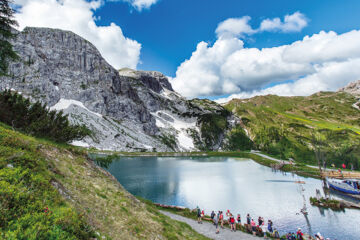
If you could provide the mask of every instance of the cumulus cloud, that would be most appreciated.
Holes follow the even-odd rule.
[[[360,31],[355,30],[338,35],[334,32],[322,32],[304,38],[291,44],[270,48],[259,49],[255,48],[244,48],[243,41],[235,37],[227,38],[219,38],[212,46],[204,42],[200,42],[190,58],[181,64],[177,69],[176,76],[172,81],[173,88],[187,97],[224,95],[225,94],[237,94],[221,101],[228,100],[233,97],[249,97],[262,94],[293,95],[308,95],[321,90],[335,90],[344,85],[360,78]]]
[[[149,9],[152,5],[156,4],[159,0],[108,0],[106,1],[113,2],[126,2],[128,3],[138,11],[142,11],[144,9]]]
[[[120,27],[113,22],[108,26],[97,26],[95,22],[94,10],[100,8],[103,2],[102,0],[93,1],[79,0],[15,0],[15,4],[19,6],[18,12],[14,15],[19,24],[21,31],[25,26],[57,28],[71,31],[88,40],[96,46],[103,56],[110,64],[116,68],[129,67],[135,69],[139,61],[141,46],[137,41],[125,37]]]
[[[266,95],[270,94],[282,96],[305,96],[310,95],[316,92],[323,91],[333,91],[338,89],[342,87],[355,80],[359,79],[360,73],[360,58],[356,59],[350,59],[346,61],[342,62],[332,62],[324,64],[324,66],[318,69],[316,73],[308,75],[293,82],[280,84],[275,86],[264,89],[245,92],[241,92],[236,94],[232,94],[228,97],[222,98],[217,99],[216,102],[220,103],[224,103],[229,101],[235,98],[248,98],[260,95]]]
[[[225,80],[222,76],[220,67],[233,52],[243,48],[243,41],[236,38],[230,38],[228,39],[220,39],[215,42],[213,46],[210,47],[208,43],[200,42],[197,46],[190,59],[181,64],[181,66],[177,69],[176,78],[172,79],[172,83],[176,90],[184,95],[184,96],[193,97],[200,95],[206,96],[207,95],[220,95],[224,93],[236,91],[240,90],[233,82]]]
[[[219,24],[216,30],[216,33],[219,38],[222,37],[239,37],[244,35],[242,34],[252,34],[256,32],[249,24],[249,22],[251,18],[249,16],[245,16],[241,18],[230,18],[220,23]]]
[[[127,0],[133,7],[140,11],[144,9],[147,9],[151,7],[151,5],[152,5],[158,2],[158,0]]]
[[[295,13],[291,15],[287,15],[284,17],[284,21],[281,21],[280,18],[266,19],[262,21],[260,27],[259,31],[271,31],[292,32],[296,32],[300,31],[305,27],[307,26],[308,22],[308,21],[304,14],[303,14],[299,12],[295,12]]]
[[[216,32],[218,38],[231,37],[238,37],[242,38],[249,35],[266,31],[271,32],[281,32],[285,33],[292,32],[298,32],[308,25],[308,20],[305,15],[299,12],[296,12],[290,15],[285,15],[283,22],[278,18],[270,19],[266,19],[262,21],[259,28],[253,28],[250,24],[251,16],[244,16],[240,18],[229,18],[224,21],[219,23],[217,28],[215,32]]]

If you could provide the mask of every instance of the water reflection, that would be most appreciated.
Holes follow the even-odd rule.
[[[292,174],[276,171],[256,163],[251,160],[222,157],[183,157],[171,158],[165,157],[161,158],[153,157],[135,157],[133,158],[124,158],[111,164],[109,170],[129,192],[159,203],[179,205],[194,208],[198,205],[208,214],[213,210],[225,210],[229,209],[234,213],[239,213],[244,217],[248,213],[255,219],[259,216],[272,220],[275,226],[281,233],[294,232],[299,226],[310,233],[319,231],[328,237],[340,239],[358,239],[359,231],[350,223],[360,222],[360,210],[347,210],[343,212],[336,212],[329,209],[321,209],[311,206],[308,200],[310,196],[315,196],[316,189],[322,189],[322,181],[314,179],[305,178]],[[296,181],[305,181],[305,199],[307,200],[308,216],[299,213],[303,205],[302,191]],[[325,192],[333,196],[340,197],[327,190],[322,190],[323,197]]]

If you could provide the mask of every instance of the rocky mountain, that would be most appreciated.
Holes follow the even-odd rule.
[[[343,88],[339,89],[338,92],[346,92],[358,98],[358,102],[354,103],[352,106],[357,109],[360,110],[360,80],[353,82],[349,84]]]
[[[346,92],[352,94],[352,95],[360,97],[360,80],[353,82],[350,83],[346,86],[338,90],[340,92]]]
[[[38,100],[47,104],[51,109],[62,110],[68,115],[73,123],[85,124],[94,133],[82,141],[76,141],[72,144],[106,150],[127,151],[180,151],[217,150],[223,147],[231,130],[238,122],[237,118],[221,106],[211,101],[198,99],[187,100],[174,91],[166,76],[158,72],[149,72],[126,69],[116,70],[105,61],[97,49],[88,41],[71,32],[62,30],[43,28],[27,28],[18,33],[12,44],[20,57],[19,61],[10,63],[9,76],[0,78],[0,89],[13,89],[34,100]]]

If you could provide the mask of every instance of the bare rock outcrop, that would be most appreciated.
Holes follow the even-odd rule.
[[[13,41],[14,49],[20,57],[19,61],[11,62],[9,66],[9,76],[0,78],[0,89],[13,89],[34,100],[38,100],[45,103],[53,109],[64,111],[73,123],[85,124],[93,131],[92,136],[86,138],[81,142],[74,142],[73,144],[101,149],[124,151],[187,151],[198,150],[200,145],[207,149],[216,150],[221,148],[226,131],[232,126],[233,116],[225,114],[226,110],[222,106],[210,101],[200,100],[190,101],[184,98],[174,91],[167,77],[158,72],[125,69],[117,70],[107,63],[96,48],[90,42],[71,32],[56,29],[27,27],[21,32],[17,32],[17,36]],[[224,117],[230,123],[220,132],[210,136],[200,133],[206,115],[218,115]],[[201,142],[207,142],[206,146]]]

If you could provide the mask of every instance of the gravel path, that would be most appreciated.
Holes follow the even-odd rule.
[[[199,223],[195,220],[191,219],[175,214],[165,211],[160,210],[161,213],[175,220],[180,221],[186,223],[192,227],[195,231],[209,238],[214,239],[224,240],[231,239],[252,240],[259,240],[260,238],[261,237],[256,237],[246,233],[240,231],[232,232],[228,228],[222,229],[219,226],[220,230],[220,233],[218,234],[215,233],[216,229],[214,225],[212,223],[204,221],[203,222],[202,224],[197,224]]]
[[[250,150],[252,151],[250,152],[254,154],[268,159],[271,160],[279,162],[283,162],[284,161],[287,165],[288,163],[288,161],[286,160],[282,160],[271,157],[266,155],[254,150]]]
[[[271,160],[279,162],[284,162],[285,164],[289,164],[289,161],[287,160],[282,160],[271,157],[261,153],[259,151],[251,150],[251,153],[268,159]],[[318,166],[306,165],[306,166],[311,168],[318,169]],[[324,170],[329,171],[333,171],[334,169],[327,168]],[[323,170],[325,169],[323,168],[322,168]]]

